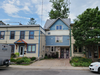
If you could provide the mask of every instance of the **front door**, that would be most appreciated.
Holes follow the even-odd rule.
[[[20,50],[19,54],[20,52],[20,57],[22,57],[24,53],[23,54],[24,50],[24,46],[20,46]]]
[[[64,58],[64,48],[61,48],[60,53],[60,58]]]
[[[66,58],[69,58],[69,51],[70,50],[66,49]]]

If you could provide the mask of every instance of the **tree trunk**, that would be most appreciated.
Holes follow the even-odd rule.
[[[92,47],[91,50],[92,48],[91,53],[92,57],[92,61],[94,61],[94,54],[93,45]]]

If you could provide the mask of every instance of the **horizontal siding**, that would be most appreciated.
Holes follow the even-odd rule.
[[[64,30],[68,30],[68,27],[64,22],[63,23],[60,19],[56,21],[50,28],[50,30],[55,30],[57,24],[58,25],[62,25],[63,29]]]
[[[64,36],[63,34],[63,42],[59,43],[56,43],[55,40],[55,36],[46,36],[46,46],[69,46],[70,44],[70,40],[69,36]]]

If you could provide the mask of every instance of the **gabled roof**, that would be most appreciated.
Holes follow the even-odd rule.
[[[24,43],[22,44],[27,44],[24,40],[20,39],[15,42],[13,43],[17,44],[22,43],[20,44]]]
[[[49,29],[49,27],[50,27],[59,19],[62,21],[69,27],[71,22],[70,18],[64,18],[66,19],[58,18],[56,19],[48,19],[45,24],[44,27],[44,29]]]

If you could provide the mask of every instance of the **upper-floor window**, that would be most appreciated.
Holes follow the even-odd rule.
[[[21,31],[20,34],[20,39],[25,39],[25,31]]]
[[[1,31],[0,34],[0,39],[4,39],[5,31]]]
[[[34,39],[34,31],[30,31],[29,34],[29,39]]]
[[[55,39],[56,43],[57,41],[58,43],[63,41],[62,38],[62,36],[56,36]]]
[[[11,31],[10,34],[10,39],[14,39],[15,37],[15,31]]]
[[[62,30],[62,26],[61,25],[57,25],[56,28],[56,30]]]

